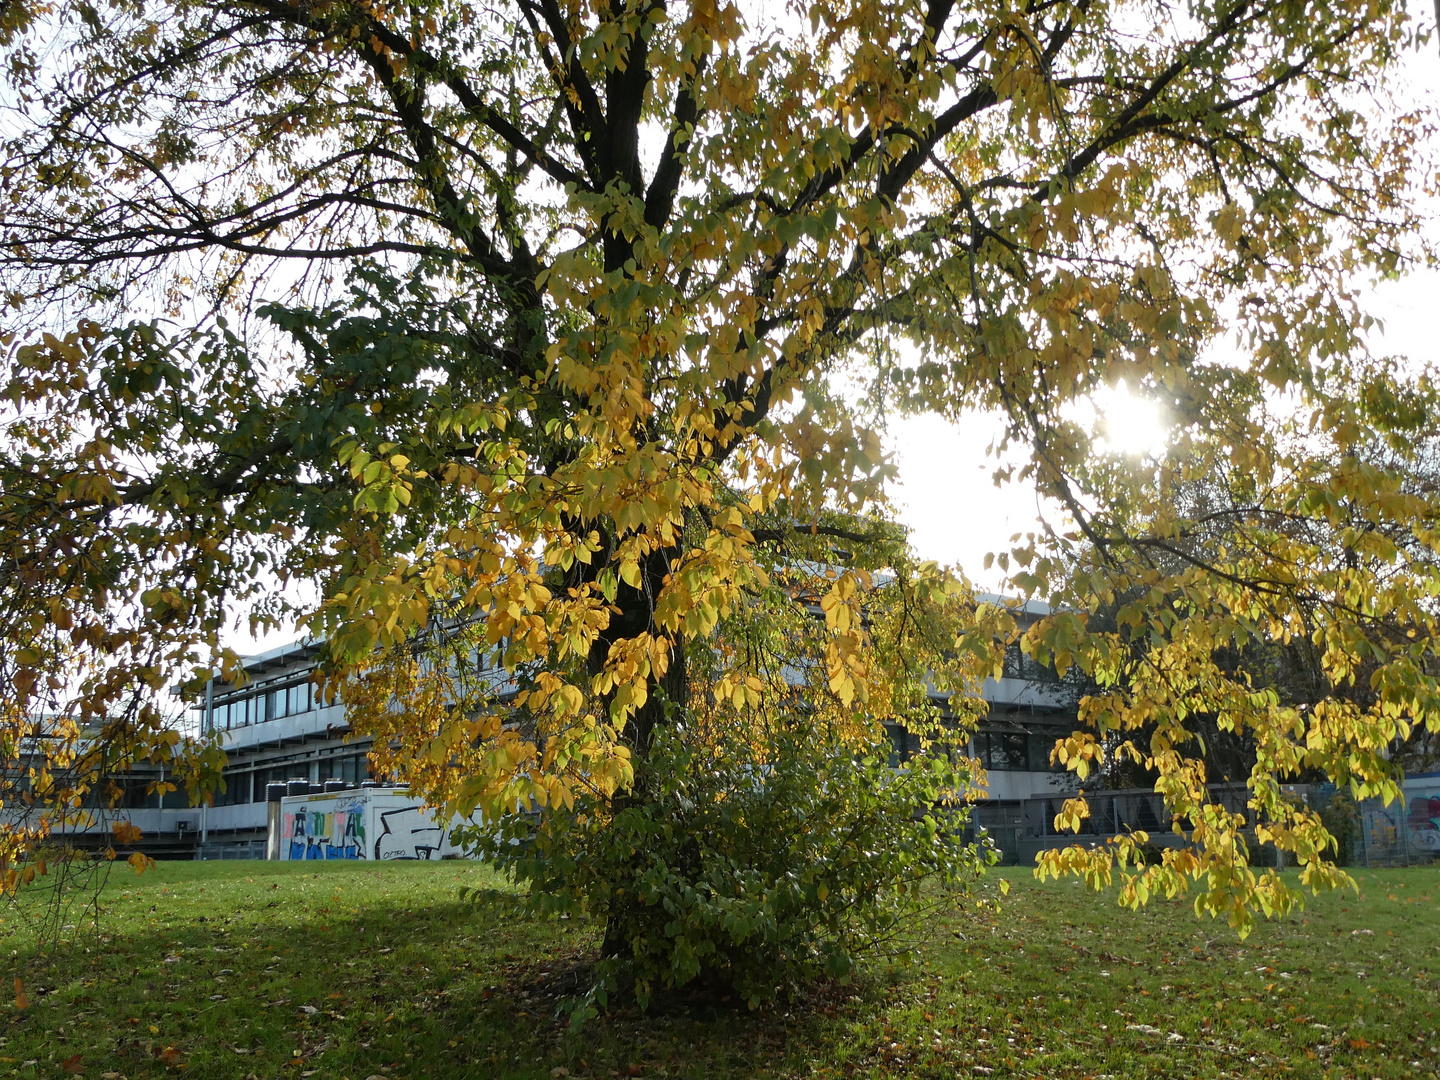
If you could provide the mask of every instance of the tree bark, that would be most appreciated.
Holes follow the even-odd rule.
[[[671,637],[668,668],[661,677],[652,677],[646,702],[631,713],[620,737],[630,751],[633,773],[632,785],[611,799],[612,817],[630,808],[644,805],[651,796],[649,758],[657,732],[675,720],[685,707],[689,696],[684,642]],[[654,552],[642,563],[640,588],[621,584],[616,595],[617,614],[613,614],[608,629],[599,636],[589,652],[588,665],[592,675],[602,670],[613,644],[656,629],[653,619],[655,600],[680,549],[664,548]],[[623,959],[631,956],[631,946],[624,932],[624,920],[613,914],[607,924],[601,952],[603,958]],[[638,851],[635,858],[644,858]]]

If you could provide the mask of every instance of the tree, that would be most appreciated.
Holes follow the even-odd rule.
[[[1334,498],[1359,498],[1359,476],[1321,461],[1368,432],[1411,424],[1396,395],[1408,374],[1369,362],[1354,299],[1357,283],[1420,258],[1415,192],[1431,118],[1387,100],[1386,75],[1427,34],[1398,4],[1339,4],[1321,20],[1291,1],[1130,4],[835,0],[763,15],[716,2],[519,0],[490,6],[265,0],[235,6],[184,1],[5,9],[8,90],[3,269],[18,327],[40,335],[9,357],[4,492],[7,709],[21,717],[47,692],[59,710],[106,716],[176,677],[193,694],[214,658],[226,604],[259,596],[264,619],[302,607],[270,583],[318,579],[324,596],[308,619],[347,694],[388,657],[464,630],[527,681],[514,703],[469,697],[402,743],[413,771],[462,759],[429,789],[453,807],[503,813],[529,797],[554,806],[594,797],[616,814],[661,798],[654,755],[699,709],[692,690],[722,627],[774,581],[778,552],[840,566],[824,587],[823,692],[869,736],[890,705],[864,610],[868,510],[881,505],[888,470],[875,427],[890,411],[1002,409],[1040,487],[1062,500],[1097,552],[1092,588],[1127,572],[1112,554],[1166,544],[1173,521],[1151,513],[1155,536],[1130,531],[1135,484],[1095,457],[1067,405],[1120,378],[1164,399],[1182,419],[1186,470],[1223,457],[1260,478],[1293,461],[1308,493],[1286,512],[1324,516]],[[1370,607],[1356,582],[1285,547],[1266,557],[1187,563],[1192,611],[1135,609],[1196,661],[1259,621],[1290,619],[1274,579],[1324,597],[1318,630],[1338,666]],[[1251,875],[1225,829],[1197,830],[1195,851],[1132,882],[1132,893],[1209,875],[1204,903],[1246,926],[1253,908],[1287,903],[1283,884]],[[1404,676],[1390,713],[1299,725],[1319,767],[1365,753],[1388,723],[1437,723],[1424,668],[1394,642],[1380,670]],[[1041,656],[1111,679],[1114,650],[1063,609],[1026,638]],[[1044,588],[1068,539],[1056,529],[1019,548],[1021,587]],[[1324,883],[1323,832],[1302,814],[1271,834]],[[1277,392],[1315,418],[1316,435],[1289,448],[1260,411]],[[712,690],[743,710],[768,684],[737,651]],[[1193,768],[1164,750],[1161,790],[1200,822]],[[1255,774],[1257,806],[1280,813],[1273,781],[1294,763],[1277,749]],[[930,567],[901,578],[941,607],[964,589]],[[1291,745],[1297,720],[1236,699],[1267,737]],[[986,657],[999,617],[957,637],[959,654]],[[1421,618],[1423,582],[1403,574],[1389,598]],[[1411,523],[1417,497],[1365,502],[1367,512]],[[1082,731],[1059,749],[1082,775],[1098,744]],[[1116,854],[1100,852],[1064,863],[1105,877]],[[1204,350],[1229,333],[1246,347],[1230,361]],[[1375,393],[1354,401],[1352,374]]]
[[[1159,571],[1158,581],[1172,580],[1193,563],[1222,563],[1257,538],[1245,525],[1264,521],[1271,536],[1304,549],[1308,560],[1347,568],[1382,590],[1398,578],[1429,578],[1434,553],[1416,534],[1428,525],[1429,514],[1422,502],[1410,505],[1425,517],[1400,524],[1386,516],[1367,515],[1364,504],[1342,498],[1325,517],[1283,512],[1279,507],[1287,483],[1281,478],[1259,491],[1253,477],[1222,464],[1200,477],[1165,477],[1163,489],[1147,494],[1147,505],[1165,507],[1172,536],[1168,544],[1139,546],[1125,553],[1133,576]],[[1308,710],[1342,701],[1365,710],[1375,706],[1380,690],[1373,677],[1386,658],[1384,640],[1417,642],[1432,630],[1427,619],[1414,619],[1405,607],[1379,610],[1358,626],[1364,642],[1347,650],[1352,655],[1353,676],[1336,679],[1323,650],[1309,635],[1271,636],[1266,629],[1215,654],[1218,670],[1250,691],[1273,691],[1276,705]],[[1432,420],[1408,428],[1403,438],[1372,440],[1355,445],[1353,468],[1367,467],[1399,496],[1424,494],[1435,488],[1435,451]],[[1247,730],[1225,730],[1198,717],[1192,729],[1202,740],[1211,778],[1219,782],[1245,778],[1255,763],[1256,743]],[[1126,735],[1113,731],[1104,768],[1108,785],[1128,788],[1155,779],[1127,754],[1114,754]],[[1425,771],[1428,735],[1422,727],[1392,744],[1387,760],[1407,771]],[[1142,598],[1145,588],[1134,585],[1096,608],[1088,627],[1115,633],[1121,628],[1120,610]],[[1293,599],[1306,623],[1315,624],[1320,596],[1300,594]],[[1152,642],[1145,634],[1129,637],[1130,664],[1140,665]],[[1086,573],[1095,553],[1083,544],[1076,563],[1078,573]],[[1091,680],[1083,691],[1093,695],[1101,689]],[[1170,599],[1183,606],[1184,597],[1178,593]]]

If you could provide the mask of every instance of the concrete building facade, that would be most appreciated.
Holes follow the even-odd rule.
[[[223,775],[226,787],[209,806],[189,807],[183,792],[137,800],[122,812],[146,834],[142,846],[155,853],[172,857],[217,858],[265,857],[268,823],[267,798],[274,784],[287,784],[290,797],[380,787],[386,779],[372,776],[368,764],[369,739],[352,733],[343,702],[322,700],[312,680],[318,648],[314,643],[298,642],[246,658],[242,663],[249,680],[241,687],[215,679],[197,713],[200,729],[217,733],[228,759]],[[971,738],[970,752],[988,772],[988,788],[979,818],[996,819],[1008,805],[1018,811],[1019,801],[1045,796],[1066,788],[1067,775],[1050,764],[1049,755],[1056,737],[1071,731],[1075,709],[1059,680],[1012,647],[1001,679],[986,678],[981,692],[991,711]],[[918,748],[918,741],[902,729],[891,728],[892,760],[898,766]],[[1034,603],[1018,610],[1022,621],[1037,618],[1044,610]],[[353,857],[372,857],[365,849]]]

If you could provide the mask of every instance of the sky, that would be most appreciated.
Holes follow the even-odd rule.
[[[984,570],[984,555],[1008,548],[1011,535],[1033,529],[1039,508],[1034,488],[1017,482],[997,487],[991,478],[997,463],[986,449],[1002,428],[997,418],[977,415],[958,425],[933,415],[893,420],[886,447],[894,454],[900,479],[891,492],[899,520],[911,530],[911,542],[919,557],[958,566],[980,588],[998,592],[1003,586],[999,569]],[[1401,353],[1440,369],[1440,339],[1436,316],[1440,311],[1440,271],[1428,271],[1381,285],[1370,294],[1368,310],[1385,324],[1383,335],[1371,340],[1375,351]],[[1145,453],[1163,450],[1165,435],[1163,420],[1151,406],[1126,393],[1116,393],[1096,405],[1122,442],[1116,448],[1126,452]],[[226,634],[226,643],[244,655],[287,644],[298,636],[291,628],[255,636],[241,623]]]
[[[998,418],[977,416],[958,426],[933,415],[895,421],[887,445],[895,457],[900,479],[892,490],[900,521],[911,529],[911,543],[920,557],[958,566],[978,585],[991,591],[1001,588],[1002,576],[998,569],[983,570],[984,555],[1008,548],[1012,534],[1033,530],[1040,507],[1034,487],[1018,483],[997,487],[992,479],[997,462],[985,452],[1002,428]],[[1380,286],[1369,293],[1367,309],[1383,323],[1383,332],[1371,336],[1372,351],[1402,354],[1440,368],[1440,271],[1425,271]],[[1166,432],[1162,416],[1146,402],[1122,391],[1096,403],[1096,412],[1105,417],[1118,451],[1143,454],[1163,450]]]
[[[892,490],[900,521],[911,529],[911,543],[920,557],[959,567],[978,585],[992,591],[1001,588],[1002,572],[982,568],[985,554],[1008,548],[1011,535],[1033,529],[1039,508],[1034,488],[1016,483],[997,489],[991,478],[997,463],[984,452],[1002,428],[997,418],[975,417],[958,426],[932,416],[895,421],[886,444],[895,456],[901,481]],[[1372,353],[1400,354],[1440,370],[1440,270],[1414,273],[1371,289],[1365,299],[1366,310],[1383,324],[1383,332],[1371,336]],[[1112,433],[1123,433],[1126,442],[1113,448],[1126,452],[1146,453],[1164,448],[1164,422],[1155,410],[1129,394],[1116,394],[1096,405]],[[1398,101],[1440,98],[1440,57],[1432,40],[1429,50],[1410,56],[1390,88]]]
[[[911,544],[920,558],[960,567],[981,589],[1001,590],[1004,577],[998,568],[984,569],[985,554],[1008,548],[1011,535],[1034,529],[1040,507],[1033,487],[1015,482],[998,488],[991,478],[998,462],[985,451],[1002,429],[998,418],[978,414],[957,425],[934,415],[893,420],[886,442],[898,468],[899,481],[890,489],[896,515],[910,530]],[[1440,369],[1440,336],[1435,315],[1440,311],[1440,271],[1421,271],[1370,290],[1365,308],[1381,322],[1384,330],[1371,336],[1371,348],[1376,353],[1397,353]],[[1164,420],[1151,406],[1122,391],[1095,402],[1096,412],[1106,420],[1115,450],[1143,454],[1164,449]],[[1397,97],[1440,95],[1440,58],[1429,52],[1413,57],[1395,86]],[[224,639],[243,655],[285,644],[297,636],[291,628],[255,636],[241,617]]]

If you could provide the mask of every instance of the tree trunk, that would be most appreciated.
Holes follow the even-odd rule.
[[[688,692],[684,643],[672,638],[668,668],[661,678],[652,678],[646,701],[630,715],[620,737],[630,751],[634,775],[632,787],[615,795],[610,804],[614,814],[646,802],[649,797],[649,757],[656,733],[665,725],[673,722],[686,705]],[[597,639],[589,652],[588,667],[593,675],[603,668],[612,644],[655,629],[653,618],[655,600],[679,548],[667,548],[654,552],[642,563],[640,588],[621,584],[615,596],[619,614],[613,614],[608,628]],[[620,920],[613,915],[607,925],[601,951],[604,958],[626,958],[632,953]]]

